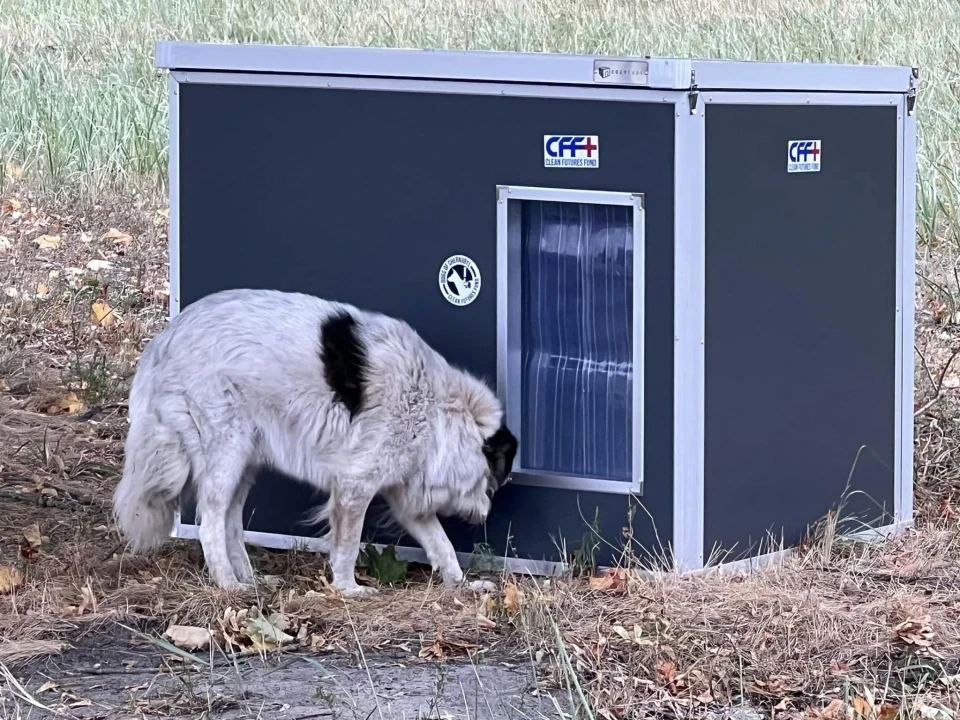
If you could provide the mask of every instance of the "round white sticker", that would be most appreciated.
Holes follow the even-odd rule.
[[[454,305],[463,306],[470,304],[478,295],[481,285],[481,277],[478,267],[469,257],[462,255],[454,255],[447,259],[441,267],[439,274],[439,283],[441,291],[447,301]]]

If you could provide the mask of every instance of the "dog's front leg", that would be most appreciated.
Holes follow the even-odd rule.
[[[349,488],[345,490],[339,489],[331,494],[330,534],[330,561],[333,578],[333,585],[346,597],[357,597],[373,595],[378,591],[374,588],[360,585],[356,583],[355,572],[356,562],[358,557],[365,513],[373,497]]]
[[[455,587],[464,582],[464,576],[455,551],[437,516],[433,515],[421,518],[404,517],[401,522],[407,530],[424,550],[433,569],[440,571],[444,586],[450,588]],[[469,587],[474,590],[494,590],[495,586],[487,581],[474,581],[469,583]]]

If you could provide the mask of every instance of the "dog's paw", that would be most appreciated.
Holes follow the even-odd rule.
[[[468,583],[467,584],[470,590],[477,592],[494,592],[497,590],[497,586],[493,582],[486,580],[475,580]]]
[[[355,585],[344,588],[336,588],[344,598],[362,598],[375,596],[379,594],[379,592],[375,587]]]

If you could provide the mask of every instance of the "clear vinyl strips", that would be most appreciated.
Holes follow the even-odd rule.
[[[626,481],[631,477],[633,397],[633,207],[624,206],[526,200],[521,205],[521,343],[522,347],[521,390],[522,399],[521,462],[526,470]]]

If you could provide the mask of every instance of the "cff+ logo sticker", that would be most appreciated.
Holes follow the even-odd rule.
[[[480,290],[481,280],[479,269],[472,259],[463,255],[453,255],[442,264],[439,274],[439,283],[441,291],[446,300],[455,306],[466,306],[475,300]]]
[[[788,142],[787,173],[799,172],[819,172],[821,164],[821,140],[794,140]]]
[[[599,168],[599,136],[578,136],[544,135],[544,166],[556,168]]]

